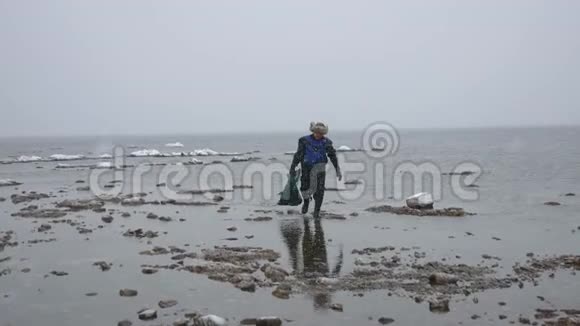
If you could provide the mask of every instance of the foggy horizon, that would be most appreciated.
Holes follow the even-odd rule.
[[[0,137],[8,139],[11,138],[36,138],[42,136],[50,138],[81,137],[130,137],[139,136],[150,137],[155,136],[166,137],[173,136],[177,142],[180,136],[218,136],[247,135],[261,135],[265,134],[276,135],[305,135],[310,134],[307,124],[304,129],[286,129],[255,131],[248,130],[226,131],[210,131],[200,132],[174,131],[145,133],[140,131],[123,133],[64,133],[38,134],[30,133],[25,135],[21,134],[6,135],[0,134]],[[580,124],[547,124],[545,125],[507,125],[485,126],[446,127],[403,127],[399,128],[394,126],[398,132],[414,132],[429,131],[440,132],[465,130],[470,131],[486,130],[519,129],[545,129],[568,128],[580,128]],[[362,133],[365,127],[357,129],[330,129],[329,136],[331,139],[333,134],[340,133]]]
[[[434,3],[312,3],[308,2],[276,3],[257,1],[242,3],[210,2],[103,1],[95,3],[56,0],[48,2],[0,1],[0,112],[2,116],[1,137],[43,136],[158,135],[281,132],[307,132],[309,121],[323,121],[329,124],[331,132],[360,130],[372,122],[385,121],[400,129],[434,129],[569,126],[580,126],[580,22],[577,18],[580,2],[498,1],[463,2],[447,0]]]

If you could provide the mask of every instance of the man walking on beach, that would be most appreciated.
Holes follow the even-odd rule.
[[[332,142],[326,135],[328,132],[328,126],[321,122],[311,122],[310,127],[311,134],[300,138],[298,141],[298,149],[294,155],[290,170],[290,175],[295,176],[296,172],[296,167],[300,162],[301,168],[301,190],[304,201],[302,209],[303,214],[308,213],[309,204],[312,197],[315,202],[315,206],[313,216],[319,218],[325,190],[326,166],[329,158],[335,168],[337,177],[339,181],[343,178],[339,167],[335,149]]]

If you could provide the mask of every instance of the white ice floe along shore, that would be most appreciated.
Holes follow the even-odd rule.
[[[94,157],[89,157],[82,155],[76,155],[58,154],[54,154],[47,157],[36,156],[34,155],[30,156],[24,155],[20,156],[15,159],[2,161],[1,162],[6,164],[13,163],[19,163],[40,162],[63,161],[70,161],[88,159],[94,159]],[[111,155],[109,154],[103,154],[106,155]],[[105,157],[99,157],[102,158],[107,158]]]
[[[221,156],[230,156],[240,158],[240,160],[233,159],[233,161],[246,161],[252,159],[242,156],[251,153],[229,152],[221,152],[215,151],[209,148],[205,148],[187,152],[162,152],[156,149],[145,149],[134,151],[127,155],[127,157],[198,157]],[[52,162],[69,161],[88,160],[111,159],[114,157],[110,154],[107,153],[93,156],[78,154],[73,155],[65,154],[55,154],[45,157],[34,155],[23,155],[13,159],[0,161],[3,164],[21,163],[40,162]],[[188,162],[195,164],[199,164],[201,163]]]
[[[238,152],[218,152],[208,148],[198,149],[190,152],[179,152],[165,153],[155,149],[145,149],[133,152],[129,154],[129,157],[168,157],[191,156],[239,156],[242,154]]]

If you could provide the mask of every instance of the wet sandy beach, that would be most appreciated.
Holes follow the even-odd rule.
[[[2,178],[18,181],[21,185],[0,187],[1,236],[3,248],[0,252],[0,325],[114,325],[126,319],[136,325],[170,325],[178,320],[191,325],[197,316],[212,314],[225,318],[231,326],[263,316],[278,316],[284,325],[455,325],[548,324],[561,318],[578,319],[580,284],[577,273],[580,268],[580,225],[578,197],[570,194],[577,190],[577,171],[562,162],[559,175],[536,175],[537,167],[516,167],[520,157],[511,166],[483,161],[484,173],[477,182],[480,200],[465,202],[446,194],[435,208],[458,207],[477,215],[460,217],[428,216],[423,217],[372,212],[365,209],[386,204],[395,206],[405,204],[392,198],[377,202],[370,194],[354,201],[342,199],[340,191],[327,191],[324,209],[329,213],[320,221],[296,213],[296,208],[276,206],[276,199],[266,200],[257,195],[250,200],[242,199],[243,191],[260,194],[260,182],[254,181],[252,189],[237,189],[224,194],[223,202],[213,194],[193,196],[198,205],[179,205],[167,201],[160,192],[157,167],[143,177],[143,203],[100,201],[86,207],[62,206],[64,200],[95,200],[94,194],[81,188],[88,186],[89,168],[55,169],[57,163],[47,162],[2,165]],[[67,215],[40,219],[25,214],[44,209],[57,209]],[[139,320],[138,312],[145,308],[156,309],[157,317],[150,321]],[[444,284],[434,284],[430,277],[438,273],[459,278]],[[130,173],[126,173],[121,198],[134,193],[130,187]],[[48,198],[33,196],[15,204],[13,195],[30,196],[31,192],[46,194]],[[147,158],[158,163],[186,162],[180,158]],[[282,154],[262,155],[265,162],[271,156],[286,164],[290,158]],[[226,163],[236,175],[244,168],[244,163]],[[183,180],[180,190],[196,189],[194,180]],[[369,171],[346,179],[361,178],[373,186]],[[119,295],[122,289],[136,290],[138,295],[127,297]],[[112,173],[103,177],[103,185],[115,180]],[[364,159],[362,153],[349,153],[351,159]],[[443,194],[449,193],[449,182],[443,182]],[[558,207],[543,204],[550,201],[561,203]],[[136,165],[142,158],[128,159]],[[455,158],[446,157],[450,167]],[[204,166],[187,166],[194,171]],[[283,188],[280,180],[274,190]]]

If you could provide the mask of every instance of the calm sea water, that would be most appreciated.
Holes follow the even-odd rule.
[[[373,291],[360,298],[348,293],[337,293],[329,300],[345,304],[345,312],[341,314],[318,308],[310,294],[295,296],[289,301],[273,300],[269,289],[259,290],[254,294],[243,293],[229,285],[211,281],[189,273],[164,271],[152,276],[141,275],[139,266],[144,263],[167,263],[161,258],[139,256],[138,252],[151,247],[143,241],[134,241],[120,236],[128,228],[143,227],[169,233],[153,241],[155,245],[184,245],[207,247],[230,244],[222,240],[230,234],[224,229],[235,224],[241,233],[256,235],[253,240],[240,240],[236,245],[262,246],[282,252],[282,265],[292,271],[295,256],[284,237],[285,227],[305,228],[294,220],[283,220],[250,226],[242,220],[255,210],[275,207],[276,199],[257,196],[248,201],[238,197],[231,199],[232,212],[225,215],[216,213],[214,208],[184,207],[177,212],[174,207],[157,207],[155,212],[164,215],[188,217],[185,223],[155,224],[143,217],[150,208],[137,208],[130,219],[119,220],[88,236],[80,235],[68,225],[55,225],[51,235],[57,242],[27,246],[26,241],[46,237],[31,231],[39,225],[27,219],[15,219],[9,215],[22,207],[8,202],[0,203],[0,230],[13,230],[22,245],[0,252],[0,258],[11,256],[1,267],[7,266],[13,272],[0,278],[0,325],[110,325],[127,318],[137,322],[136,311],[145,306],[153,307],[161,299],[179,299],[178,309],[197,310],[227,317],[236,325],[238,319],[263,315],[275,315],[295,321],[289,325],[376,325],[377,317],[392,317],[401,325],[455,325],[459,322],[478,324],[470,319],[471,314],[490,315],[485,320],[489,325],[496,324],[498,313],[508,314],[513,321],[520,314],[531,316],[536,308],[580,308],[578,276],[559,274],[554,280],[545,278],[537,287],[486,292],[479,295],[479,304],[473,304],[470,298],[455,298],[449,315],[432,315],[424,304],[419,306],[407,298],[388,297],[384,291]],[[549,254],[579,254],[580,231],[572,233],[580,224],[580,197],[565,197],[566,192],[580,194],[580,127],[546,128],[433,130],[400,130],[400,148],[396,154],[384,160],[385,174],[379,178],[372,169],[377,162],[361,152],[345,153],[344,160],[362,163],[368,168],[364,172],[347,173],[346,179],[360,178],[365,181],[365,193],[352,201],[335,192],[327,192],[325,209],[344,214],[359,212],[359,217],[342,221],[325,220],[322,224],[327,242],[323,249],[331,266],[335,266],[340,253],[344,253],[343,274],[352,269],[354,258],[350,253],[353,249],[391,245],[398,247],[420,247],[432,260],[461,256],[461,263],[478,264],[483,253],[501,257],[501,273],[510,273],[513,263],[524,261],[526,253]],[[0,138],[0,161],[22,155],[81,154],[87,155],[109,153],[113,145],[165,151],[188,151],[207,147],[224,152],[255,152],[266,165],[272,157],[288,166],[291,157],[283,153],[295,149],[299,134],[246,134],[242,135],[196,135],[46,138]],[[449,177],[442,177],[442,197],[436,207],[460,206],[478,215],[467,218],[418,218],[366,213],[363,209],[376,204],[401,204],[400,200],[392,199],[395,168],[404,162],[434,164],[442,172],[449,172],[462,162],[475,163],[484,171],[477,181],[479,199],[467,202],[454,194]],[[0,164],[0,179],[13,179],[24,184],[19,187],[0,187],[0,197],[8,198],[19,190],[53,192],[57,197],[36,203],[49,206],[56,200],[68,198],[88,198],[90,194],[75,192],[76,180],[87,180],[89,169],[55,169],[56,162]],[[357,148],[361,146],[361,132],[337,132],[329,134],[335,144]],[[160,168],[156,168],[142,181],[150,197],[160,197],[155,186]],[[100,224],[100,214],[81,212],[78,218],[95,227]],[[97,260],[113,261],[114,269],[104,274],[90,264]],[[117,295],[120,288],[139,289],[139,296],[130,301]],[[189,158],[134,158],[127,161],[181,162]],[[229,164],[238,183],[246,163]],[[53,270],[66,270],[70,276],[60,278],[43,276]],[[171,310],[157,321],[168,325],[176,318]],[[181,184],[183,188],[197,188],[192,176]],[[181,149],[165,148],[165,144],[178,141],[186,146]],[[385,190],[385,197],[377,199],[374,192],[377,187]],[[560,207],[544,206],[545,201],[561,201]],[[412,186],[402,186],[406,195],[413,192]],[[99,292],[97,297],[84,297],[86,292]],[[508,301],[508,307],[500,308],[497,301]],[[544,297],[549,304],[537,301],[538,294]],[[283,185],[280,180],[273,191],[279,191]],[[328,183],[332,186],[335,181],[331,172]],[[25,267],[32,269],[30,273],[18,272]],[[474,237],[466,237],[465,232],[475,233]],[[345,201],[345,206],[333,202]]]

